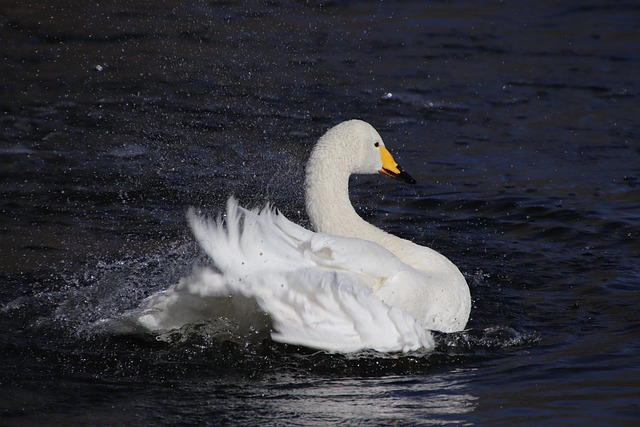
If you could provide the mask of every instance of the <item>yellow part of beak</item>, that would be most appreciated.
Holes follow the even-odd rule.
[[[401,167],[396,163],[391,154],[384,146],[379,148],[380,150],[382,162],[382,169],[379,170],[379,173],[395,178],[399,179],[403,181],[411,184],[415,184],[416,180],[407,173],[403,171]]]
[[[391,154],[386,148],[387,147],[379,147],[381,155],[382,163],[382,168],[379,172],[383,174],[389,174],[389,172],[393,174],[399,175],[401,172],[397,163],[394,159]]]

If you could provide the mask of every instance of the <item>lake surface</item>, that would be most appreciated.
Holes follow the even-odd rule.
[[[133,2],[115,4],[72,1],[3,1],[0,11],[0,190],[1,241],[0,250],[0,424],[5,425],[419,425],[636,425],[640,420],[640,103],[640,5],[633,1],[441,2],[274,1],[260,6],[239,1]],[[190,205],[217,213],[231,193],[249,207],[271,202],[292,220],[308,226],[301,185],[306,159],[315,140],[328,128],[349,117],[367,120],[377,128],[401,165],[419,181],[413,187],[372,175],[352,179],[351,200],[367,220],[388,231],[440,251],[457,264],[470,284],[474,304],[467,332],[438,336],[434,352],[330,354],[276,343],[220,340],[204,323],[166,334],[117,336],[94,330],[97,320],[117,317],[152,293],[167,288],[206,260],[189,232],[184,215]]]

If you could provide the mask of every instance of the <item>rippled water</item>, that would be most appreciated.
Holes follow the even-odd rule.
[[[634,2],[468,2],[273,2],[258,7],[245,2],[166,2],[153,3],[4,2],[0,14],[2,94],[0,104],[1,271],[0,276],[0,425],[190,424],[307,425],[347,424],[634,425],[640,418],[640,321],[638,316],[640,276],[640,53],[640,7]],[[264,341],[220,338],[208,323],[159,336],[112,336],[91,329],[95,320],[117,316],[150,294],[168,286],[206,260],[190,236],[183,216],[190,205],[216,212],[231,193],[250,206],[272,201],[291,219],[306,225],[300,182],[306,158],[315,139],[332,125],[352,116],[368,120],[378,129],[400,163],[420,182],[410,187],[379,177],[355,177],[351,196],[362,216],[386,230],[437,249],[452,259],[468,277],[474,303],[468,332],[437,336],[438,348],[432,353],[335,355]]]

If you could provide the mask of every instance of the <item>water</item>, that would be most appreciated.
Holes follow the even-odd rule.
[[[2,237],[0,285],[0,412],[3,425],[226,424],[269,425],[479,424],[498,425],[635,425],[640,418],[640,323],[638,319],[640,238],[640,54],[640,7],[633,2],[485,2],[480,9],[475,2],[275,2],[258,7],[240,2],[166,2],[151,5],[133,1],[117,5],[64,1],[4,2],[0,13],[2,96],[0,155]],[[437,336],[438,348],[432,353],[335,355],[264,341],[220,338],[209,324],[200,324],[160,336],[113,336],[92,330],[93,321],[120,315],[151,293],[165,288],[206,260],[189,234],[184,216],[189,205],[215,212],[231,193],[250,206],[272,201],[291,219],[307,225],[300,185],[305,160],[315,139],[331,125],[356,116],[375,125],[398,160],[420,183],[410,187],[379,177],[356,177],[352,183],[352,200],[366,219],[396,234],[433,247],[450,257],[468,277],[474,303],[467,333]]]

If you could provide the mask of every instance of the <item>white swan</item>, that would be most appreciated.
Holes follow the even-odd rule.
[[[188,214],[190,225],[200,244],[213,261],[217,271],[205,268],[168,289],[148,298],[139,309],[129,313],[129,319],[147,329],[158,331],[170,330],[198,320],[219,317],[230,318],[246,331],[258,329],[271,330],[271,337],[277,341],[333,351],[350,352],[368,348],[383,351],[408,351],[435,346],[430,330],[452,332],[464,329],[470,313],[470,295],[468,285],[457,267],[438,252],[384,232],[363,220],[354,210],[348,196],[349,175],[357,173],[380,173],[412,182],[416,182],[399,167],[372,126],[360,120],[350,120],[331,128],[317,143],[308,162],[306,173],[306,209],[316,232],[309,231],[291,222],[268,206],[260,211],[245,210],[231,197],[227,204],[226,219],[211,220],[199,216],[191,209]]]

